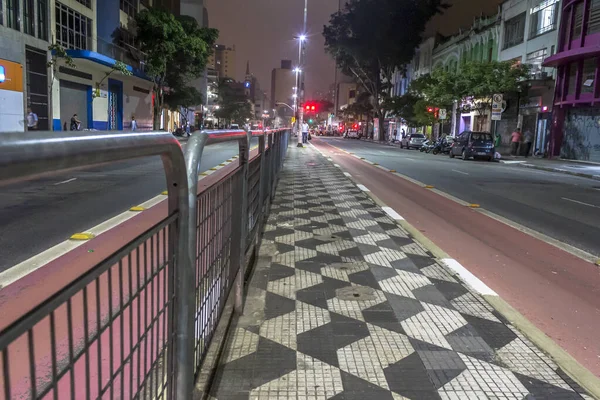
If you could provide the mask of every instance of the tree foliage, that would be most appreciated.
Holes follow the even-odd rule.
[[[409,1],[387,0],[350,0],[341,11],[332,15],[328,24],[324,28],[325,46],[328,53],[332,55],[338,65],[344,73],[355,78],[370,95],[375,114],[380,120],[380,130],[382,131],[386,110],[384,101],[394,72],[412,60],[415,50],[420,43],[422,34],[429,19],[445,8],[441,0],[413,0]]]
[[[168,90],[171,101],[170,107],[184,106],[174,101],[181,99],[187,101],[197,96],[187,88],[192,80],[201,77],[218,35],[218,30],[199,27],[195,19],[188,17],[181,17],[177,18],[172,14],[157,8],[151,8],[141,12],[136,15],[135,23],[140,50],[146,53],[145,64],[145,72],[154,81],[155,105],[154,113],[156,126]]]
[[[132,72],[129,70],[127,65],[122,62],[117,60],[112,66],[109,71],[104,73],[104,77],[98,82],[96,82],[95,90],[93,91],[92,96],[93,99],[100,97],[100,92],[102,83],[107,79],[114,73],[119,73],[125,76],[131,76]]]
[[[223,78],[217,83],[216,91],[218,98],[218,104],[219,108],[215,111],[215,116],[228,122],[242,124],[246,122],[246,120],[253,117],[251,106],[245,93],[244,89],[241,85],[236,83],[231,78]]]

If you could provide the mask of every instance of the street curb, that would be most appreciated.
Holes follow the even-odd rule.
[[[540,166],[529,164],[519,163],[521,164],[512,164],[520,167],[533,169],[559,173],[567,175],[582,177],[600,181],[600,175],[594,175],[577,172],[565,170],[566,169],[548,167]]]
[[[479,293],[488,303],[538,348],[547,355],[574,381],[596,399],[600,400],[600,379],[589,371],[519,312],[497,295],[496,296]],[[404,219],[396,219],[391,217],[399,226],[403,228],[418,242],[435,256],[438,261],[451,258],[448,254]],[[364,191],[380,208],[390,208],[386,204],[370,191]],[[316,151],[333,164],[333,160],[311,144]],[[354,177],[349,174],[344,175],[356,185],[360,184]],[[472,288],[470,284],[462,279],[458,274],[453,274],[456,278],[460,279],[465,285]]]

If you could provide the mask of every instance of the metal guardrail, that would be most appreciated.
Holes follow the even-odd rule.
[[[176,138],[167,133],[125,133],[37,132],[0,134],[0,185],[6,183],[71,169],[154,155],[162,156],[168,187],[169,216],[64,287],[0,332],[0,400],[16,398],[43,399],[139,398],[191,399],[194,380],[199,370],[231,289],[235,286],[236,310],[241,311],[246,252],[256,240],[273,195],[274,185],[285,156],[289,133],[283,130],[265,132],[225,131],[207,131],[193,135],[188,144],[186,161]],[[198,194],[198,170],[205,145],[236,140],[239,144],[239,164],[221,176],[217,182]],[[259,138],[258,154],[250,160],[249,144],[253,135]]]

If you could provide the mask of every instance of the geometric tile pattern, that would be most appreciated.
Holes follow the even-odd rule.
[[[588,397],[554,363],[527,340],[475,293],[471,292],[457,277],[398,226],[338,169],[311,148],[300,149],[290,147],[265,230],[260,255],[270,260],[270,267],[253,277],[250,283],[252,290],[262,293],[257,304],[246,305],[246,313],[234,323],[210,393],[211,398],[220,400],[263,399],[332,399],[337,400],[392,399],[580,399]]]

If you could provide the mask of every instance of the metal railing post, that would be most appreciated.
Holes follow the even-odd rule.
[[[275,155],[275,151],[273,147],[273,137],[277,134],[276,130],[275,132],[271,132],[268,136],[269,155],[267,171],[268,172],[267,181],[268,186],[266,200],[268,202],[265,206],[266,208],[266,212],[268,212],[270,208],[272,202],[273,182],[273,178],[274,174],[273,169],[274,162],[273,162]]]
[[[243,312],[243,302],[245,271],[245,255],[247,235],[249,231],[249,221],[247,213],[248,195],[249,149],[252,136],[251,132],[247,131],[246,136],[246,140],[239,140],[239,166],[242,172],[240,188],[241,194],[240,205],[241,211],[240,220],[240,240],[237,244],[232,240],[233,245],[239,253],[239,264],[235,265],[239,267],[239,271],[236,277],[235,284],[235,303],[234,308],[236,313],[240,316]]]
[[[267,184],[267,174],[266,168],[267,162],[266,155],[265,138],[266,132],[263,132],[263,135],[259,137],[259,148],[258,148],[260,159],[259,184],[259,201],[258,205],[259,211],[257,222],[259,224],[257,230],[257,238],[262,230],[263,224],[263,219],[265,211],[265,206],[264,202],[266,189],[265,185]]]

